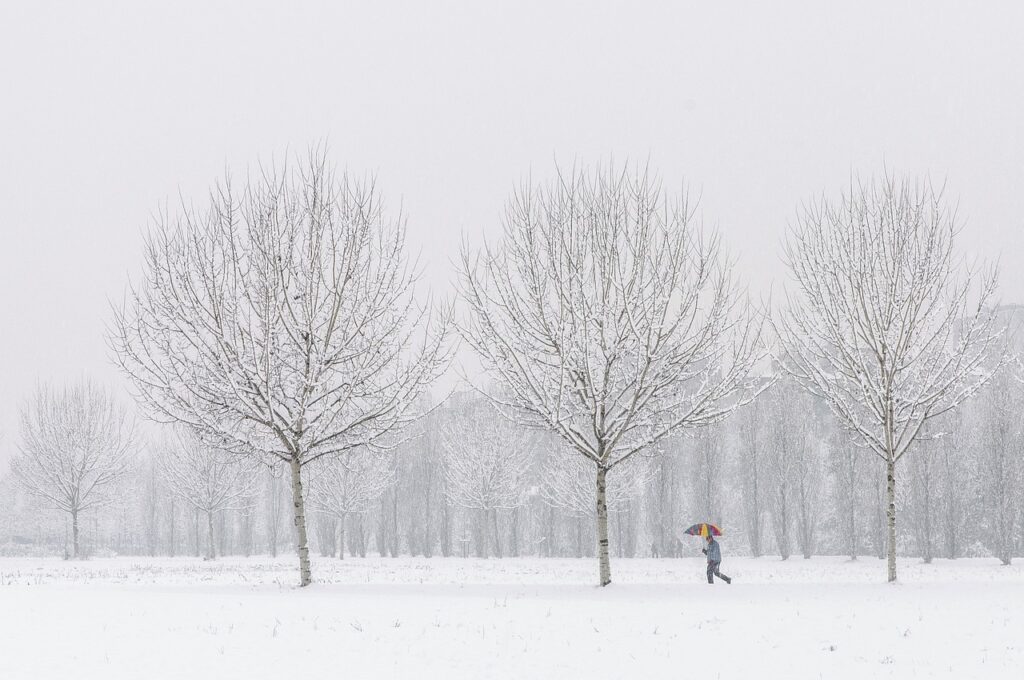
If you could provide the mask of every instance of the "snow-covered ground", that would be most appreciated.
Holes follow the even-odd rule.
[[[736,579],[732,586],[704,584],[701,560],[613,559],[613,586],[596,589],[596,560],[533,559],[473,560],[431,558],[315,560],[316,585],[300,591],[292,557],[203,561],[192,558],[119,558],[72,562],[32,559],[0,559],[0,678],[7,680],[90,678],[116,679],[411,678],[560,678],[860,678],[1021,678],[1024,667],[1024,566],[1000,567],[995,560],[900,561],[900,585],[884,584],[884,563],[874,558],[756,559],[727,559],[722,570]]]

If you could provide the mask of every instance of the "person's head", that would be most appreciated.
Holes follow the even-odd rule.
[[[706,541],[709,543],[711,543],[713,541],[713,537],[710,531],[706,537]]]

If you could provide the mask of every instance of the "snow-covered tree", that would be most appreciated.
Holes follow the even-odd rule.
[[[815,551],[822,512],[822,486],[824,479],[824,458],[823,451],[813,421],[808,426],[809,435],[804,444],[795,451],[792,472],[792,493],[796,534],[798,546],[804,558],[809,559]]]
[[[159,468],[162,476],[173,494],[205,518],[207,530],[207,559],[214,559],[216,555],[214,535],[214,516],[224,511],[241,509],[249,503],[260,482],[259,470],[252,459],[231,454],[212,447],[187,428],[177,427],[167,437],[160,447]]]
[[[863,517],[863,469],[868,461],[855,450],[855,444],[849,440],[845,433],[833,432],[828,439],[827,467],[831,484],[832,509],[838,545],[842,547],[851,560],[856,560],[859,554],[861,545],[860,538],[862,527],[858,520]]]
[[[594,518],[596,510],[593,500],[593,472],[591,464],[580,456],[569,455],[564,442],[558,441],[543,458],[541,464],[541,479],[538,491],[544,502],[575,517]],[[606,488],[606,509],[610,514],[625,509],[640,496],[655,476],[655,469],[649,456],[637,456],[622,464],[624,473],[609,478]]]
[[[821,456],[816,429],[815,403],[791,380],[782,380],[758,400],[764,402],[765,431],[767,436],[763,475],[768,488],[765,493],[777,549],[784,560],[790,556],[794,537],[804,558],[809,558],[813,549],[820,509],[819,489],[822,481]]]
[[[448,501],[453,505],[477,511],[479,515],[477,527],[479,553],[487,557],[486,539],[488,522],[493,533],[494,554],[499,558],[503,556],[498,518],[498,510],[514,510],[524,505],[527,499],[527,484],[537,440],[535,433],[504,419],[489,401],[464,400],[464,406],[442,424],[441,439],[444,452],[443,465]]]
[[[673,441],[684,451],[687,472],[686,477],[689,489],[688,498],[689,516],[720,525],[725,524],[724,510],[725,506],[725,483],[727,468],[723,449],[725,442],[723,435],[724,427],[703,429],[693,436],[683,436]]]
[[[767,496],[771,527],[775,538],[775,544],[781,558],[786,561],[791,553],[791,532],[794,516],[793,481],[798,451],[806,445],[806,421],[802,418],[793,418],[794,412],[780,386],[766,396],[772,406],[768,412],[769,437],[765,464],[766,480],[769,486]]]
[[[462,294],[470,312],[461,334],[504,390],[497,402],[507,417],[550,429],[566,442],[565,452],[588,462],[591,471],[601,586],[610,583],[607,493],[608,475],[676,431],[716,423],[731,413],[749,389],[748,373],[755,360],[760,326],[746,310],[729,261],[720,252],[718,239],[704,235],[684,197],[664,199],[658,181],[645,170],[635,173],[610,169],[562,174],[546,187],[525,187],[514,193],[505,210],[503,242],[497,247],[485,246],[479,254],[462,253]]]
[[[683,510],[681,500],[681,478],[686,476],[687,470],[683,464],[682,456],[669,445],[661,444],[666,451],[651,461],[651,471],[652,479],[648,489],[647,516],[652,526],[650,528],[652,535],[651,556],[667,557],[675,553],[679,542],[678,535],[679,526],[684,522],[679,515]]]
[[[896,465],[919,438],[924,423],[959,406],[988,380],[999,361],[1002,329],[990,306],[996,285],[996,272],[958,277],[958,259],[953,251],[958,221],[932,186],[888,179],[855,186],[836,203],[822,198],[803,209],[785,244],[785,256],[796,286],[787,292],[788,305],[778,322],[784,367],[806,389],[824,399],[833,413],[885,467],[888,579],[896,580]]]
[[[939,474],[941,463],[940,451],[941,441],[927,438],[927,428],[922,431],[923,439],[918,444],[918,453],[908,460],[905,491],[908,521],[917,551],[924,563],[931,563],[935,554],[935,540],[937,528],[936,514],[938,502]]]
[[[1021,426],[1022,404],[1020,389],[1008,371],[1002,371],[984,391],[979,401],[981,408],[976,436],[979,505],[984,518],[980,525],[984,530],[984,536],[979,537],[988,545],[1003,564],[1010,564],[1020,528],[1021,511],[1024,506],[1024,433]]]
[[[941,542],[945,556],[949,559],[955,559],[963,554],[965,541],[973,527],[969,509],[972,503],[972,472],[977,472],[976,460],[978,448],[972,445],[972,433],[967,429],[963,409],[951,413],[950,421],[941,427],[950,429],[951,435],[940,438],[937,454],[939,458],[939,475],[941,479],[942,492],[939,499],[939,518]],[[974,399],[975,410],[980,399]]]
[[[287,498],[288,493],[283,484],[283,471],[279,468],[269,467],[266,471],[262,493],[263,497],[263,524],[264,536],[268,550],[272,557],[277,556],[281,541],[281,528],[286,510]]]
[[[403,489],[403,498],[409,507],[409,542],[411,555],[433,556],[438,543],[446,556],[450,553],[448,546],[450,539],[449,526],[450,507],[446,497],[443,459],[444,452],[441,440],[441,424],[442,412],[439,407],[417,423],[418,434],[409,443],[411,449],[408,455],[403,457],[407,480]],[[429,409],[429,402],[423,405]]]
[[[22,487],[50,507],[68,513],[72,526],[72,555],[80,557],[80,514],[104,506],[113,501],[112,488],[129,470],[135,430],[134,424],[110,392],[87,380],[59,389],[46,385],[38,386],[35,396],[22,407],[20,422],[20,450],[11,463],[12,470]]]
[[[354,451],[343,457],[322,458],[311,470],[309,496],[314,508],[336,519],[338,539],[338,558],[344,560],[345,542],[345,524],[349,515],[366,512],[396,480],[394,455],[390,452],[367,450]]]
[[[771,490],[766,471],[767,447],[767,434],[769,423],[767,419],[767,400],[762,396],[741,410],[734,422],[738,440],[736,446],[737,458],[735,470],[739,478],[743,504],[744,527],[750,552],[756,558],[764,553],[763,538],[765,517],[767,513],[768,505],[767,497]]]
[[[185,206],[178,217],[160,216],[147,240],[144,274],[117,313],[110,339],[120,365],[133,381],[140,398],[154,418],[192,426],[211,446],[288,466],[302,586],[311,582],[301,468],[322,457],[342,455],[358,447],[385,448],[394,443],[394,436],[413,416],[417,397],[445,366],[449,355],[447,312],[433,325],[429,306],[417,306],[414,295],[415,274],[404,257],[404,219],[387,216],[376,183],[337,176],[321,151],[282,169],[262,168],[238,192],[229,179],[216,185],[204,210]]]

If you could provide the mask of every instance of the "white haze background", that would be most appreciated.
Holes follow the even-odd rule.
[[[110,306],[141,263],[141,235],[154,211],[183,197],[199,202],[226,167],[241,175],[258,162],[326,139],[333,159],[357,173],[375,172],[390,204],[409,215],[409,247],[420,251],[425,281],[438,294],[451,294],[454,259],[461,241],[497,233],[502,204],[517,181],[550,177],[554,161],[650,160],[671,187],[687,179],[708,223],[717,224],[755,294],[783,277],[778,244],[799,203],[822,191],[835,195],[855,172],[870,174],[880,169],[947,180],[967,225],[960,243],[973,255],[1001,258],[1003,301],[1024,301],[1024,39],[1024,5],[1018,3],[860,2],[841,7],[814,2],[516,3],[67,3],[7,1],[0,7],[0,469],[17,445],[17,407],[41,378],[63,381],[86,373],[123,390],[102,337]]]

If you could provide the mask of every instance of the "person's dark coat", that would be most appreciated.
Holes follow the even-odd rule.
[[[704,552],[706,553],[708,562],[721,563],[721,555],[719,543],[712,538],[707,545],[707,547]]]

